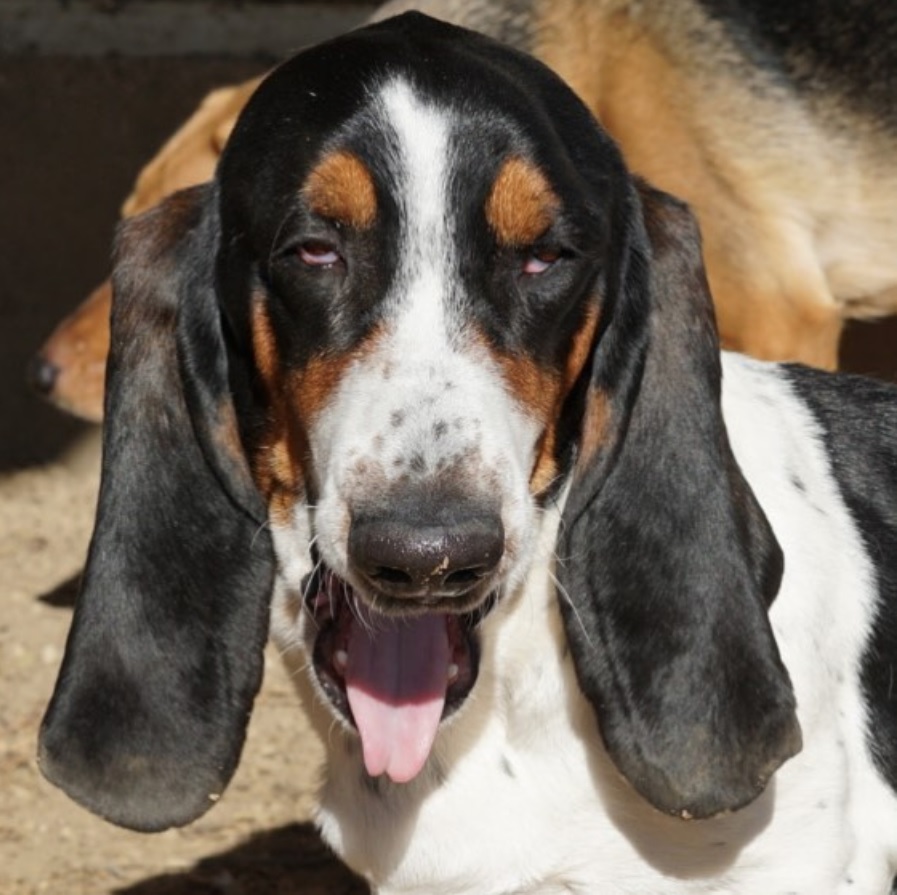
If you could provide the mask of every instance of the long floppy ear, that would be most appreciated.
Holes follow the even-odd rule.
[[[658,809],[684,817],[702,818],[745,805],[760,793],[777,767],[802,747],[793,691],[772,634],[767,612],[781,582],[782,556],[772,531],[732,453],[720,408],[720,359],[710,298],[703,270],[697,225],[687,208],[670,197],[643,186],[628,196],[628,226],[608,317],[596,343],[580,454],[566,508],[561,538],[559,580],[570,602],[562,601],[565,625],[581,688],[595,708],[604,742],[614,762],[638,792]]]
[[[252,704],[260,684],[274,566],[263,502],[254,487],[240,445],[228,381],[228,364],[212,278],[218,228],[213,185],[180,192],[157,209],[125,224],[118,239],[105,418],[102,477],[96,525],[62,668],[40,732],[39,761],[44,774],[84,806],[113,822],[144,832],[189,823],[212,805],[227,784],[238,761]]]

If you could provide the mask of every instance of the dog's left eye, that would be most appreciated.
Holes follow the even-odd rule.
[[[332,267],[341,260],[341,256],[332,245],[324,242],[311,240],[302,243],[298,248],[298,255],[301,261],[308,266],[326,268]]]
[[[523,274],[530,276],[537,276],[549,270],[559,259],[561,255],[561,251],[554,249],[539,249],[530,251],[524,259],[523,268]]]

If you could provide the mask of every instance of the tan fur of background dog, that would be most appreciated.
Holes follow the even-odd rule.
[[[705,258],[724,345],[762,358],[797,360],[830,369],[837,365],[839,341],[845,319],[881,316],[897,311],[897,232],[891,223],[897,203],[897,149],[893,135],[831,96],[808,98],[746,62],[723,29],[690,0],[672,4],[659,0],[393,0],[377,10],[374,20],[413,8],[482,31],[535,54],[565,77],[620,144],[630,166],[658,186],[689,201],[702,226]],[[259,81],[214,91],[144,169],[122,210],[125,217],[145,210],[176,189],[209,179],[238,113]],[[60,370],[49,398],[85,419],[101,419],[110,290],[104,282],[76,312],[60,324],[40,353]]]

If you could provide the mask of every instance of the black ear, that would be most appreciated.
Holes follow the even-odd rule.
[[[274,564],[263,502],[253,485],[241,447],[228,382],[228,365],[213,283],[218,224],[212,185],[178,193],[157,209],[124,225],[117,242],[111,348],[107,379],[102,478],[95,531],[60,674],[40,732],[39,761],[44,774],[77,801],[111,821],[137,830],[152,831],[187,823],[211,807],[229,781],[239,758],[252,705],[261,681]]]
[[[782,554],[766,519],[732,454],[720,407],[720,356],[696,223],[683,204],[643,186],[629,193],[618,254],[622,267],[609,278],[604,325],[596,343],[585,414],[584,453],[579,458],[562,523],[559,576],[565,625],[581,687],[595,708],[606,749],[627,779],[656,808],[685,817],[706,817],[742,806],[757,796],[780,764],[800,750],[801,740],[790,679],[780,659],[767,614],[782,577]]]

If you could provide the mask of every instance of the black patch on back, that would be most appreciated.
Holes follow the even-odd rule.
[[[877,768],[892,788],[897,792],[897,389],[887,384],[857,376],[834,376],[798,366],[787,367],[790,381],[821,425],[833,472],[845,502],[874,564],[878,594],[876,611],[861,663],[861,687],[869,714],[867,738]]]
[[[785,78],[801,91],[814,95],[836,94],[851,109],[875,116],[891,130],[897,131],[897,7],[892,0],[697,0],[708,16],[720,22],[738,48],[751,63]]]

